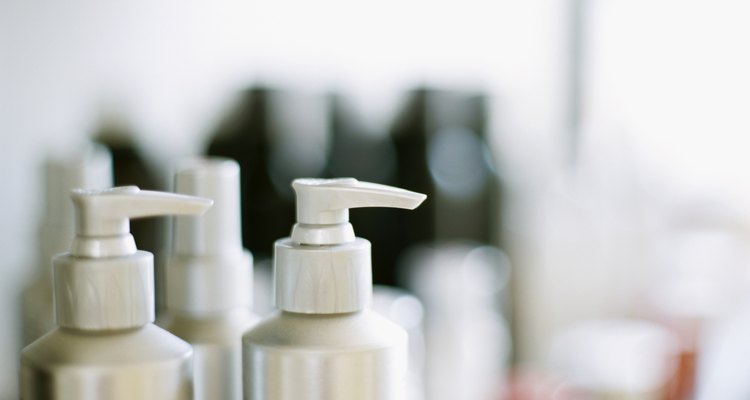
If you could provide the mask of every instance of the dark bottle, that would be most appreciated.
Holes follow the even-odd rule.
[[[323,177],[327,152],[328,124],[325,101],[322,96],[310,95],[263,87],[254,87],[242,92],[236,104],[221,122],[209,141],[206,153],[210,155],[232,158],[239,163],[241,172],[242,219],[243,243],[258,259],[270,257],[274,241],[289,234],[288,227],[293,225],[295,220],[294,194],[290,185],[295,177]]]
[[[447,240],[469,240],[480,243],[499,244],[500,193],[499,180],[487,141],[488,121],[486,97],[481,94],[423,88],[410,92],[406,103],[396,118],[391,131],[396,148],[398,171],[396,185],[427,194],[429,200],[419,209],[405,215],[400,220],[401,241],[404,248],[416,243]]]
[[[331,147],[328,165],[328,176],[333,178],[338,177],[353,177],[361,181],[374,182],[389,185],[395,184],[396,170],[395,148],[387,132],[378,132],[365,126],[360,114],[356,113],[351,102],[339,95],[330,95],[330,117]],[[396,278],[393,268],[402,249],[398,240],[393,234],[393,228],[398,222],[398,218],[411,211],[380,208],[366,208],[350,214],[351,223],[358,227],[357,234],[377,244],[372,247],[373,280],[375,284],[386,285],[396,285]]]

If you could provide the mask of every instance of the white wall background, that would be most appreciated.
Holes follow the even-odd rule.
[[[234,91],[258,78],[307,90],[338,87],[360,101],[376,123],[384,123],[400,92],[410,85],[423,82],[457,86],[484,86],[497,93],[498,106],[504,110],[497,126],[505,132],[519,132],[512,160],[523,162],[525,153],[540,153],[553,160],[561,118],[563,45],[562,1],[463,0],[459,1],[313,1],[130,1],[126,2],[6,0],[0,3],[0,182],[5,193],[0,199],[0,322],[0,398],[15,398],[17,354],[17,296],[32,272],[41,190],[41,163],[46,153],[76,146],[93,131],[101,107],[116,106],[128,121],[153,159],[161,162],[202,150],[204,137]]]
[[[459,86],[486,86],[495,98],[495,146],[502,150],[504,170],[513,194],[508,211],[521,310],[516,331],[521,334],[520,354],[527,363],[542,364],[552,334],[573,321],[594,316],[632,313],[642,285],[657,267],[649,240],[665,206],[705,199],[726,208],[745,230],[750,209],[750,51],[748,47],[750,6],[727,0],[589,0],[583,52],[583,92],[580,160],[575,170],[566,170],[564,139],[568,132],[568,0],[318,1],[132,1],[126,2],[6,0],[0,2],[0,182],[4,191],[0,205],[0,398],[15,398],[17,354],[17,296],[32,272],[41,189],[40,166],[45,153],[76,145],[91,133],[103,103],[120,109],[153,159],[162,162],[201,150],[208,131],[234,91],[258,78],[309,91],[338,87],[352,96],[377,124],[384,124],[401,90],[420,82]]]

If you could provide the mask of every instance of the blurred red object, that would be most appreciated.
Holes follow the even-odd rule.
[[[509,373],[505,388],[501,390],[495,400],[595,400],[593,396],[579,389],[552,375],[529,370],[516,370]]]

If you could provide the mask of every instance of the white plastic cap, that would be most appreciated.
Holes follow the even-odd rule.
[[[214,206],[202,216],[183,216],[175,218],[172,255],[167,267],[167,306],[172,311],[196,314],[215,313],[238,307],[250,307],[252,297],[252,255],[242,247],[240,188],[240,168],[236,161],[224,158],[199,158],[182,162],[175,175],[175,192],[214,199]]]
[[[372,286],[370,244],[367,240],[355,238],[352,226],[349,222],[348,209],[358,207],[386,207],[414,209],[425,200],[425,195],[393,187],[358,181],[352,178],[334,179],[297,179],[292,184],[297,196],[297,223],[293,228],[291,237],[276,242],[274,256],[275,290],[275,303],[278,308],[286,311],[313,314],[329,314],[359,311],[368,306],[372,296]]]
[[[137,250],[132,236],[129,232],[129,218],[176,214],[199,214],[205,212],[212,204],[211,200],[163,192],[141,191],[135,186],[101,190],[74,190],[71,195],[76,211],[76,236],[72,243],[70,253],[59,255],[53,260],[55,306],[57,323],[62,327],[89,330],[108,330],[138,327],[154,320],[153,256],[147,252]]]

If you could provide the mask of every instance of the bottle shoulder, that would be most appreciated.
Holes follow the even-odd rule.
[[[141,328],[126,331],[106,332],[85,332],[57,328],[49,332],[22,350],[22,362],[36,365],[57,366],[134,366],[151,363],[189,360],[192,355],[192,348],[188,343],[163,329],[150,323]]]
[[[406,332],[402,328],[381,316],[369,310],[364,310],[360,312],[344,314],[303,314],[284,312],[278,312],[264,319],[243,336],[243,344],[247,346],[317,348],[387,348],[397,345],[405,344],[407,340]]]
[[[167,317],[164,322],[159,325],[181,338],[192,344],[225,343],[229,344],[238,343],[243,334],[255,325],[261,318],[247,308],[240,308],[229,312],[205,316],[195,316],[180,314],[174,314]]]

